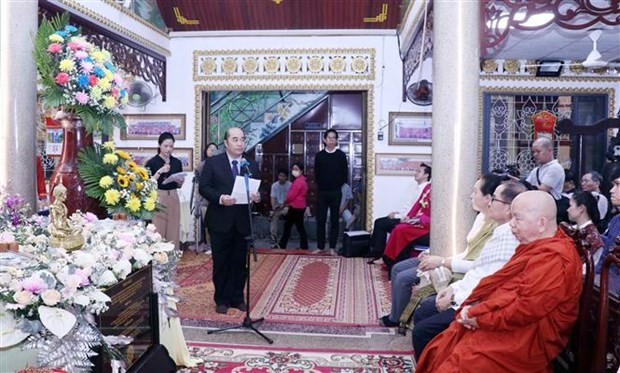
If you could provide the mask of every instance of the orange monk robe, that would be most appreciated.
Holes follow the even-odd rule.
[[[471,305],[469,316],[477,318],[478,330],[468,330],[454,320],[448,328],[432,340],[422,353],[416,372],[551,372],[550,361],[554,359],[567,343],[571,327],[577,318],[579,298],[582,285],[582,264],[573,241],[559,228],[554,237],[542,239],[523,245],[519,245],[510,261],[496,273],[483,279],[461,306]],[[455,314],[458,320],[460,310]]]
[[[407,215],[408,218],[418,218],[421,224],[411,224],[403,223],[397,224],[391,232],[383,255],[395,261],[399,254],[408,244],[430,232],[431,192],[431,182],[424,187],[420,196]]]

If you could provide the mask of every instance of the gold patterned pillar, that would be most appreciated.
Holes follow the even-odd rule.
[[[0,1],[0,186],[9,185],[10,191],[20,193],[32,207],[36,209],[36,148],[36,86],[37,76],[33,53],[33,38],[37,31],[37,1]]]
[[[449,256],[464,250],[466,243],[466,235],[472,224],[474,215],[471,207],[470,198],[472,187],[479,173],[477,162],[478,136],[479,48],[479,22],[480,5],[479,1],[442,1],[434,1],[433,60],[433,93],[432,186],[432,210],[431,249],[435,255]]]

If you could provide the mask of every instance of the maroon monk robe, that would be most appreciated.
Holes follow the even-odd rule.
[[[496,273],[483,279],[461,306],[471,305],[469,316],[477,318],[479,329],[470,331],[454,320],[449,328],[433,339],[423,352],[416,373],[434,372],[552,372],[550,363],[566,345],[571,327],[577,318],[579,300],[582,284],[582,265],[573,241],[559,228],[554,237],[537,240],[531,243],[519,245],[510,261]],[[458,320],[461,309],[455,314]]]

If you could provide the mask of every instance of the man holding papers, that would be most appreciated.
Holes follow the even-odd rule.
[[[199,189],[200,194],[209,201],[209,208],[206,213],[205,224],[211,237],[213,268],[213,279],[215,290],[214,299],[217,313],[227,313],[230,306],[245,312],[247,305],[244,300],[244,289],[247,278],[246,258],[247,252],[247,243],[246,238],[250,233],[250,224],[247,206],[247,201],[241,201],[242,197],[237,194],[233,195],[233,188],[237,176],[250,175],[250,190],[256,190],[250,194],[251,201],[256,202],[260,201],[260,196],[254,179],[260,180],[260,172],[257,165],[254,161],[247,161],[242,157],[245,149],[245,135],[240,128],[232,127],[226,132],[224,141],[226,152],[206,159],[200,178]]]

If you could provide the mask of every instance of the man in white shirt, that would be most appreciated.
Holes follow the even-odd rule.
[[[581,187],[583,191],[587,191],[591,193],[597,200],[597,204],[599,212],[600,220],[605,221],[608,212],[609,204],[606,196],[601,193],[600,187],[603,181],[601,174],[595,171],[590,171],[582,176],[581,181]]]
[[[512,256],[519,243],[513,234],[509,224],[511,217],[511,204],[515,197],[528,189],[521,182],[509,181],[500,185],[493,194],[488,214],[498,225],[491,238],[484,247],[479,257],[474,261],[473,266],[462,279],[453,283],[440,291],[437,295],[426,298],[414,313],[413,345],[416,357],[420,357],[425,346],[437,335],[447,328],[454,319],[455,314],[460,305],[471,293],[481,279],[494,273],[502,267]]]
[[[539,190],[545,191],[551,194],[555,200],[559,200],[563,189],[565,174],[564,169],[554,157],[553,150],[553,143],[548,137],[540,137],[533,142],[532,147],[532,153],[535,160],[539,166],[533,169],[526,180],[528,182]]]

